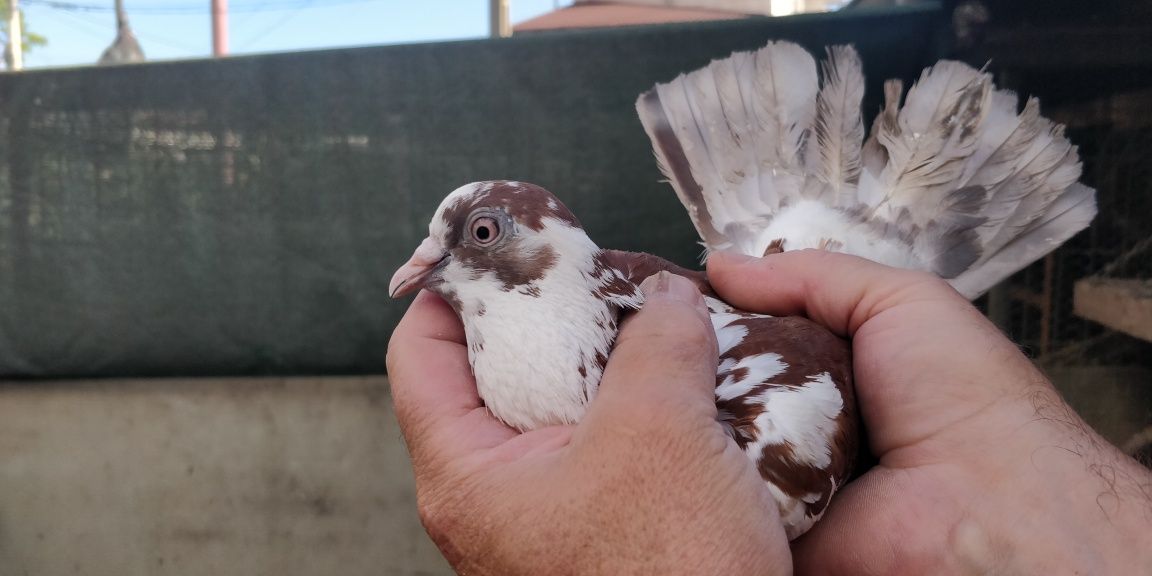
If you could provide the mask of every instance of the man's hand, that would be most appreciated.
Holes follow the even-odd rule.
[[[1060,397],[1044,376],[981,314],[942,280],[925,274],[892,269],[853,257],[820,251],[800,251],[758,259],[722,254],[712,256],[708,268],[711,284],[726,301],[744,309],[779,315],[804,315],[853,340],[856,391],[871,450],[880,463],[835,496],[824,519],[794,544],[797,572],[816,574],[1152,574],[1152,475],[1091,431]]]
[[[788,545],[772,499],[759,475],[717,423],[713,392],[717,359],[715,336],[700,294],[688,280],[662,273],[643,283],[647,304],[623,326],[592,408],[578,426],[548,428],[521,434],[496,421],[481,404],[468,365],[463,330],[453,311],[436,296],[424,292],[416,299],[390,341],[388,365],[397,414],[414,463],[419,509],[428,532],[454,567],[464,574],[790,574],[792,569]]]

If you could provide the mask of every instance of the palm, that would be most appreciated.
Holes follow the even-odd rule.
[[[847,486],[834,502],[824,520],[794,546],[799,573],[842,574],[933,573],[943,568],[941,550],[946,548],[974,495],[965,487],[975,485],[971,478],[1003,463],[987,462],[988,447],[1002,440],[1014,421],[1012,403],[1007,408],[1001,401],[1007,396],[1021,397],[1020,382],[1036,381],[1027,377],[1033,367],[1023,360],[1004,371],[1005,355],[1018,354],[1012,344],[956,294],[911,284],[897,288],[886,297],[901,303],[876,313],[857,327],[854,336],[856,387],[863,419],[867,422],[870,447],[879,464]],[[980,343],[971,342],[973,332],[987,335]]]

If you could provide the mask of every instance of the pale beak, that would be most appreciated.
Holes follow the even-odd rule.
[[[439,243],[430,237],[424,239],[408,261],[397,270],[390,281],[389,293],[392,298],[402,297],[414,292],[425,286],[429,279],[447,260],[448,253],[440,247]]]

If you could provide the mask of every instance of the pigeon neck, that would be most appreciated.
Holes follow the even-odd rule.
[[[645,253],[613,250],[603,250],[596,256],[600,266],[616,270],[630,284],[637,286],[647,278],[661,271],[666,271],[692,280],[704,296],[716,297],[704,272],[684,268],[660,257]]]
[[[588,257],[560,262],[541,279],[535,291],[501,290],[496,283],[486,284],[481,294],[456,294],[453,303],[463,320],[469,347],[469,357],[481,396],[492,413],[506,423],[521,430],[578,422],[594,397],[615,338],[621,313],[641,307],[643,299],[637,285],[649,276],[663,270],[693,279],[704,293],[713,295],[704,274],[679,267],[665,260],[646,254],[597,249]]]
[[[623,307],[639,307],[640,295],[637,287],[613,269],[604,268],[596,257],[556,266],[536,283],[537,291],[502,290],[498,283],[487,283],[467,294],[457,293],[453,303],[462,317],[469,347],[469,357],[480,395],[491,412],[507,424],[521,430],[579,422],[595,394],[617,331],[618,318]]]

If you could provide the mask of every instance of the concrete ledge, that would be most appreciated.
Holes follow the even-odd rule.
[[[418,524],[408,457],[395,422],[385,377],[365,378],[142,380],[0,383],[0,576],[306,576],[433,576],[452,574]],[[1113,442],[1120,442],[1152,419],[1148,372],[1100,368],[1051,370],[1055,383],[1084,416]]]
[[[1059,366],[1043,368],[1054,385],[1082,418],[1108,441],[1121,447],[1138,431],[1152,424],[1152,371],[1138,366]]]
[[[1152,280],[1101,278],[1090,278],[1076,282],[1074,289],[1074,310],[1077,315],[1099,323],[1111,329],[1121,331],[1141,339],[1152,342]]]
[[[418,524],[409,462],[393,416],[385,377],[369,378],[160,380],[0,383],[0,574],[46,576],[77,574],[92,576],[175,575],[183,576],[414,575],[452,574]]]

